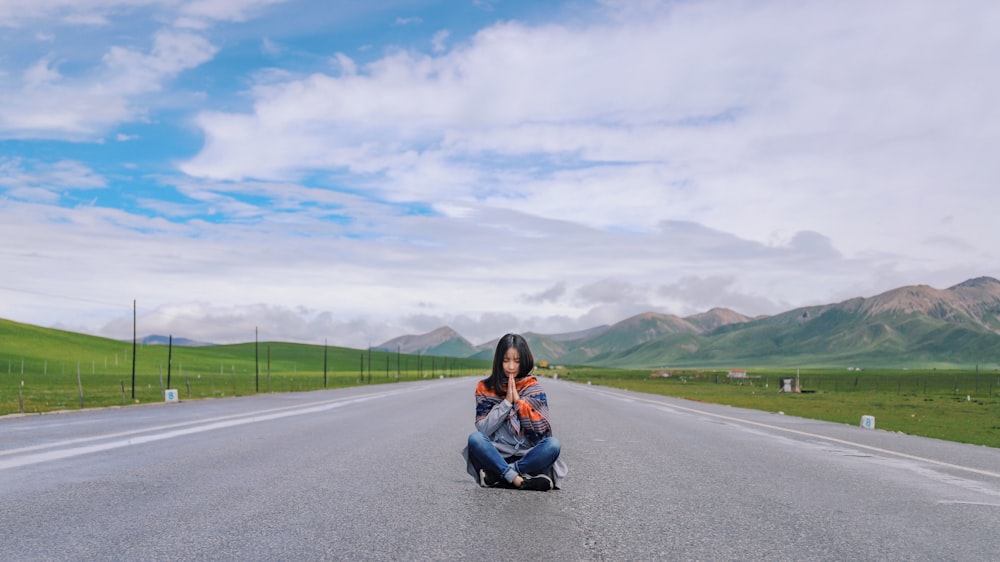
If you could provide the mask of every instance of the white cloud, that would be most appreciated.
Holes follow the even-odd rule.
[[[675,282],[661,286],[657,290],[659,295],[678,302],[677,313],[686,316],[718,307],[728,308],[737,312],[753,316],[761,314],[773,314],[786,311],[796,307],[782,300],[776,301],[761,295],[746,294],[733,289],[738,286],[738,271],[735,267],[734,270],[726,274],[705,277],[693,276],[685,276]]]
[[[815,229],[849,253],[863,252],[873,237],[887,237],[907,251],[921,252],[911,232],[882,219],[889,208],[935,230],[935,212],[968,212],[966,201],[993,197],[989,181],[1000,171],[985,154],[999,130],[991,112],[988,93],[997,83],[980,71],[999,50],[990,33],[968,34],[998,11],[966,3],[956,11],[935,3],[879,5],[769,2],[750,6],[722,1],[681,4],[647,3],[636,18],[622,11],[612,23],[573,27],[497,23],[439,57],[400,50],[341,76],[319,75],[256,87],[254,114],[204,113],[198,120],[208,139],[202,152],[182,167],[189,174],[215,178],[290,178],[327,168],[368,176],[365,187],[389,198],[458,203],[471,200],[554,218],[570,218],[608,228],[650,229],[662,220],[690,219],[761,242]],[[986,224],[977,220],[963,228],[965,240]],[[966,180],[946,191],[938,188],[957,174]]]
[[[433,35],[431,40],[432,48],[435,53],[441,53],[447,50],[447,42],[450,36],[450,32],[447,30],[440,30]]]
[[[269,56],[277,56],[281,54],[287,49],[278,42],[266,37],[261,40],[261,52]]]
[[[363,346],[449,324],[478,344],[508,331],[566,332],[612,322],[647,309],[685,315],[723,305],[749,316],[861,295],[915,282],[945,286],[995,271],[997,239],[988,210],[998,206],[996,79],[987,72],[1000,53],[995,27],[1000,7],[974,2],[608,2],[605,16],[589,23],[581,16],[545,25],[506,20],[465,38],[438,31],[421,53],[385,46],[320,54],[321,69],[273,68],[273,58],[233,80],[254,79],[244,107],[211,98],[191,121],[205,136],[202,151],[179,167],[186,176],[159,176],[163,197],[144,192],[130,199],[156,218],[91,205],[72,210],[54,207],[70,189],[103,187],[109,180],[69,157],[54,164],[11,158],[0,160],[0,241],[0,261],[33,281],[0,289],[18,292],[18,299],[0,299],[0,317],[30,316],[117,333],[130,328],[130,309],[96,305],[137,298],[147,331],[221,342],[247,340],[255,325],[274,338]],[[0,137],[112,139],[114,125],[146,119],[150,95],[177,96],[167,89],[174,77],[211,59],[225,42],[212,33],[219,22],[243,20],[264,12],[273,2],[72,2],[0,4],[0,25],[21,25],[30,18],[70,16],[109,26],[122,14],[144,9],[175,25],[150,34],[148,44],[102,44],[102,60],[81,65],[43,50],[0,76]],[[272,53],[288,36],[250,42]],[[63,271],[75,272],[72,288],[64,282]]]
[[[26,88],[33,89],[44,86],[56,81],[61,77],[58,71],[51,66],[51,60],[47,57],[38,61],[24,72],[23,79]]]
[[[112,89],[127,94],[144,92],[158,89],[160,82],[184,70],[195,67],[211,59],[217,49],[205,38],[195,33],[166,30],[161,30],[154,35],[151,51],[147,54],[131,49],[113,46],[103,58],[106,74],[118,83],[111,85]]]
[[[392,208],[368,202],[361,197],[279,184],[191,184],[182,190],[198,204],[189,208],[193,214],[210,206],[235,218],[226,225],[193,220],[181,225],[95,207],[63,210],[8,201],[0,203],[0,213],[11,218],[0,225],[0,238],[21,241],[0,251],[5,266],[32,276],[32,284],[8,284],[3,288],[38,291],[50,296],[19,295],[0,306],[0,317],[17,318],[30,307],[33,315],[71,326],[96,325],[103,335],[125,337],[131,299],[138,300],[143,333],[162,333],[223,343],[246,340],[254,325],[288,340],[318,343],[327,338],[339,345],[375,345],[402,333],[420,333],[448,324],[478,344],[511,330],[551,333],[571,331],[611,322],[648,310],[687,314],[722,305],[746,314],[777,312],[774,301],[752,295],[782,294],[792,303],[816,297],[815,287],[802,285],[800,273],[811,258],[796,245],[772,248],[699,227],[674,224],[652,233],[613,233],[519,213],[486,208],[470,209],[462,217],[393,215]],[[855,267],[870,269],[893,260],[875,259],[855,263],[835,258],[822,260],[822,270],[809,275],[823,286],[844,286],[855,279]],[[667,286],[679,274],[727,281],[701,284],[698,292],[686,280]],[[342,206],[350,220],[339,222],[323,221],[323,216]],[[95,314],[92,301],[123,303]],[[74,271],[72,289],[63,283],[57,271]],[[312,206],[325,198],[326,205],[309,213],[295,207],[300,204]],[[241,200],[249,194],[256,203]]]
[[[494,5],[498,0],[473,0],[472,4],[477,7],[485,11],[490,12],[494,11]]]
[[[529,303],[557,302],[566,292],[567,284],[565,281],[561,281],[550,287],[540,292],[533,294],[525,295],[524,300]]]
[[[141,96],[159,91],[164,83],[184,70],[195,67],[211,59],[216,50],[204,37],[188,32],[162,30],[154,34],[150,51],[146,53],[130,48],[111,46],[102,58],[101,65],[81,76],[65,76],[47,56],[33,64],[25,71],[22,82],[9,89],[0,90],[0,138],[57,138],[76,139],[92,137],[118,124],[139,117],[145,110],[136,101]]]
[[[630,282],[618,279],[602,279],[595,282],[579,288],[576,292],[576,296],[586,303],[593,304],[636,303],[638,291]]]
[[[288,0],[190,0],[182,4],[180,13],[189,17],[199,17],[219,21],[244,21],[253,13],[258,12],[269,6],[285,3]]]
[[[211,22],[224,21],[243,21],[269,6],[283,3],[288,0],[4,0],[0,5],[0,26],[19,26],[35,20],[53,19],[67,24],[80,25],[106,26],[125,14],[144,10],[177,15],[182,25],[202,28]]]
[[[0,157],[0,188],[5,188],[9,190],[22,189],[44,190],[53,194],[59,191],[69,189],[93,189],[106,187],[106,180],[95,172],[79,162],[65,160],[56,162],[51,164],[18,158],[6,158]]]

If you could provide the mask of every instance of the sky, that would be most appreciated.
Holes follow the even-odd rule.
[[[909,284],[945,288],[979,276],[1000,277],[1000,159],[994,154],[1000,144],[1000,3],[987,0],[813,0],[453,0],[0,0],[0,318],[122,339],[132,338],[134,306],[138,336],[158,334],[210,342],[287,341],[363,347],[449,325],[476,345],[510,332],[564,333],[616,322],[649,311],[687,316],[721,306],[751,317],[871,295]]]

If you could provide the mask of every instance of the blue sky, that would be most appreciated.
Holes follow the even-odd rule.
[[[720,305],[747,315],[770,314],[916,284],[944,288],[981,275],[1000,276],[993,211],[1000,208],[996,60],[1000,60],[1000,4],[974,1],[570,1],[66,0],[6,0],[0,11],[0,318],[115,337],[130,337],[132,300],[138,303],[140,331],[223,343],[249,340],[257,327],[264,339],[363,346],[449,324],[476,344],[510,331],[566,332],[614,322],[647,310],[688,316]]]

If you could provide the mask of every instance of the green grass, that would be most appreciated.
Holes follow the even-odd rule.
[[[0,319],[0,415],[20,412],[29,413],[81,408],[80,385],[83,390],[83,408],[161,402],[169,374],[170,386],[178,390],[182,400],[273,392],[300,391],[431,378],[485,374],[490,361],[407,355],[345,348],[273,342],[201,347],[174,347],[168,374],[168,346],[140,344],[136,349],[135,398],[132,394],[132,343],[37,327]],[[726,378],[727,370],[691,369],[672,371],[669,378],[651,376],[651,371],[602,368],[574,368],[558,371],[564,379],[652,393],[856,425],[863,414],[875,416],[878,429],[1000,448],[1000,374],[999,370],[887,369],[856,371],[813,369],[799,371],[802,389],[813,392],[798,394],[779,393],[780,378],[796,376],[795,369],[750,370],[751,378],[741,382]]]
[[[795,370],[764,370],[750,373],[752,378],[742,381],[728,379],[724,370],[691,370],[671,371],[670,378],[652,377],[650,370],[578,369],[564,371],[560,376],[564,379],[712,403],[776,412],[806,418],[858,425],[862,415],[874,415],[877,429],[1000,448],[1000,372],[920,370],[886,370],[851,372],[816,369],[800,372],[801,387],[808,393],[779,393],[780,378],[796,376]]]
[[[483,373],[489,369],[489,361],[410,355],[345,348],[277,342],[267,342],[201,347],[173,347],[172,352],[164,345],[137,345],[135,356],[135,382],[133,399],[132,343],[43,328],[0,320],[0,415],[22,412],[29,413],[81,408],[81,385],[83,407],[99,407],[163,401],[166,384],[178,390],[181,399],[239,396],[263,392],[301,391]]]

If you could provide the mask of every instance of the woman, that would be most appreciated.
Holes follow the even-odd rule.
[[[501,338],[496,347],[491,375],[478,383],[476,390],[476,431],[469,436],[465,454],[469,472],[483,487],[504,487],[545,491],[558,487],[559,479],[566,474],[566,466],[558,459],[562,444],[552,435],[546,394],[536,377],[532,375],[534,360],[527,343],[521,335],[507,334]]]

